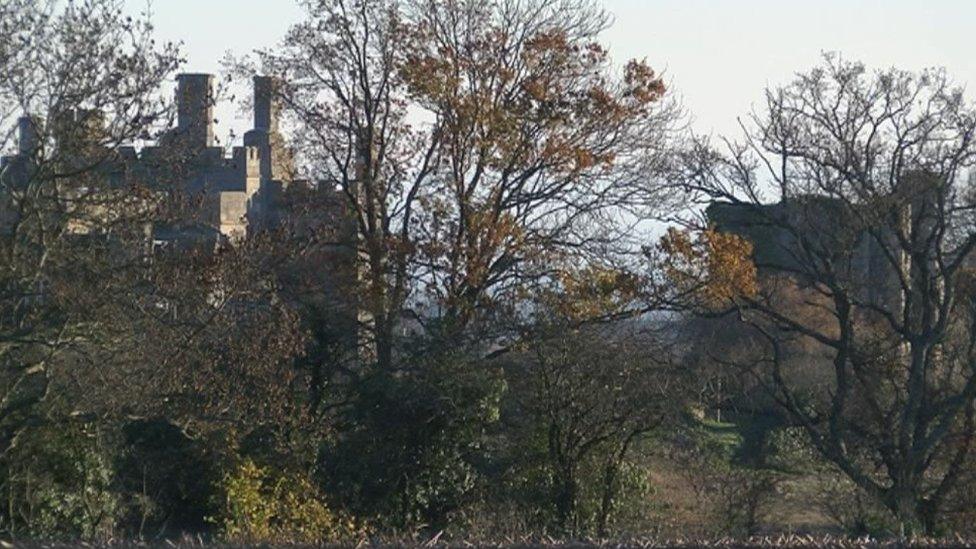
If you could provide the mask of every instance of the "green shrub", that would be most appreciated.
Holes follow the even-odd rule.
[[[354,523],[329,509],[307,476],[300,474],[285,474],[273,471],[268,467],[262,467],[245,458],[233,471],[224,476],[221,485],[223,496],[218,515],[212,519],[226,541],[244,543],[313,543],[334,541],[354,537],[360,533]]]
[[[318,471],[324,490],[344,508],[386,530],[395,531],[443,530],[449,528],[475,499],[480,477],[476,464],[485,456],[484,435],[486,427],[498,421],[498,402],[502,389],[500,381],[492,370],[468,358],[448,353],[422,356],[418,354],[414,368],[397,375],[380,372],[369,376],[355,387],[356,401],[341,419],[347,428],[323,444],[319,456]]]
[[[117,496],[113,493],[111,460],[96,426],[69,419],[59,422],[33,427],[21,433],[3,461],[5,508],[3,512],[6,531],[12,536],[46,539],[105,539],[114,533],[119,505]]]

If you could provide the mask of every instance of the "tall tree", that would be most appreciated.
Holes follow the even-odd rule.
[[[973,224],[974,190],[964,171],[976,161],[976,114],[943,71],[933,70],[915,74],[897,70],[870,72],[863,65],[827,55],[825,63],[786,86],[766,92],[765,109],[747,119],[744,142],[730,145],[724,154],[702,145],[687,156],[682,182],[699,197],[714,202],[708,210],[713,227],[696,239],[673,233],[668,240],[675,282],[685,290],[712,286],[697,303],[712,311],[734,311],[750,328],[762,351],[737,365],[754,374],[797,423],[803,426],[819,452],[891,511],[906,530],[933,529],[948,495],[959,479],[972,444],[976,372],[974,302],[969,282],[976,235]],[[752,253],[759,275],[759,285],[731,292],[727,283],[750,279],[741,261],[708,260],[710,236],[715,228],[745,236],[756,247],[737,245],[740,252]],[[814,384],[800,382],[799,367],[823,381]]]
[[[299,147],[320,190],[338,189],[349,221],[356,275],[363,286],[357,301],[365,339],[380,369],[393,368],[396,329],[407,313],[427,326],[461,330],[532,283],[554,275],[562,265],[619,242],[622,234],[620,218],[649,204],[644,168],[654,169],[675,110],[663,104],[664,82],[642,61],[631,61],[619,77],[612,74],[608,55],[596,40],[609,18],[586,0],[534,0],[530,2],[440,2],[377,0],[320,0],[307,3],[309,19],[291,30],[280,48],[259,53],[261,69],[282,78],[280,93],[295,123]]]
[[[589,0],[547,0],[484,2],[436,2],[405,0],[317,0],[304,3],[309,17],[289,31],[280,47],[259,53],[254,65],[235,64],[239,72],[261,71],[277,77],[285,115],[293,125],[297,153],[305,162],[312,188],[299,208],[310,220],[335,215],[345,218],[338,231],[305,225],[294,232],[297,249],[318,248],[346,272],[345,311],[334,300],[314,298],[315,284],[296,283],[310,329],[318,338],[305,362],[326,397],[319,410],[343,410],[337,422],[345,433],[329,443],[327,469],[342,466],[333,485],[360,508],[402,510],[401,527],[415,517],[441,525],[470,494],[470,461],[479,450],[476,434],[495,418],[492,404],[499,390],[494,372],[469,372],[446,382],[431,382],[443,368],[476,365],[502,331],[517,336],[517,324],[496,322],[502,313],[523,314],[529,291],[540,285],[556,285],[594,258],[607,259],[621,242],[626,222],[651,203],[641,168],[654,168],[675,112],[664,99],[664,83],[643,61],[630,62],[618,75],[597,39],[609,18]],[[337,363],[330,347],[337,316],[358,325],[356,359]],[[381,481],[361,465],[389,459],[393,453],[402,459],[386,467],[389,473],[404,471],[395,482]],[[363,426],[388,424],[392,409],[407,425],[378,440]],[[295,268],[315,281],[321,297],[333,293],[333,281],[307,265]],[[457,491],[432,481],[457,472]]]

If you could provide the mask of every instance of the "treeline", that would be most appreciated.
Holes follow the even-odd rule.
[[[877,535],[969,533],[975,492],[972,444],[976,395],[976,303],[970,258],[976,239],[972,182],[976,114],[943,72],[876,71],[834,56],[767,95],[738,140],[716,143],[690,134],[665,82],[644,60],[615,65],[599,39],[610,18],[591,0],[449,2],[430,0],[315,0],[277,47],[226,63],[231,76],[275,76],[274,92],[302,177],[280,195],[280,224],[235,243],[154,247],[152,234],[159,226],[190,232],[195,199],[119,171],[120,146],[152,140],[170,125],[174,109],[164,90],[183,62],[178,46],[155,42],[150,19],[126,17],[116,0],[55,1],[9,0],[0,5],[0,124],[21,130],[3,134],[5,148],[20,150],[0,170],[0,527],[8,538],[166,538],[189,533],[242,542],[315,542],[398,536],[488,540],[524,536],[736,536],[801,529]],[[194,172],[192,157],[164,158],[174,181]]]

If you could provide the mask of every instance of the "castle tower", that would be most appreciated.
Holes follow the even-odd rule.
[[[284,145],[284,141],[278,130],[278,122],[281,109],[279,98],[281,83],[277,78],[265,76],[257,76],[253,78],[254,94],[254,129],[244,134],[244,145],[259,148],[261,158],[261,175],[264,180],[280,182],[284,188],[292,178],[294,171],[292,155]]]
[[[274,133],[278,131],[278,118],[280,111],[280,105],[276,97],[278,81],[272,77],[266,76],[255,76],[253,80],[254,92],[254,129],[258,130],[262,130],[269,133]]]
[[[29,116],[23,116],[18,119],[18,152],[22,155],[30,155],[36,150],[40,143],[39,134],[39,129],[35,120]]]
[[[178,83],[176,95],[178,111],[178,123],[177,132],[185,144],[193,149],[201,149],[214,146],[214,129],[213,125],[214,113],[214,77],[210,74],[180,74],[177,78]]]

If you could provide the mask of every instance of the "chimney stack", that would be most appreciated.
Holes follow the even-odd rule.
[[[213,125],[214,113],[214,77],[210,74],[180,74],[177,78],[178,131],[187,144],[194,148],[205,148],[214,146],[214,129]]]

